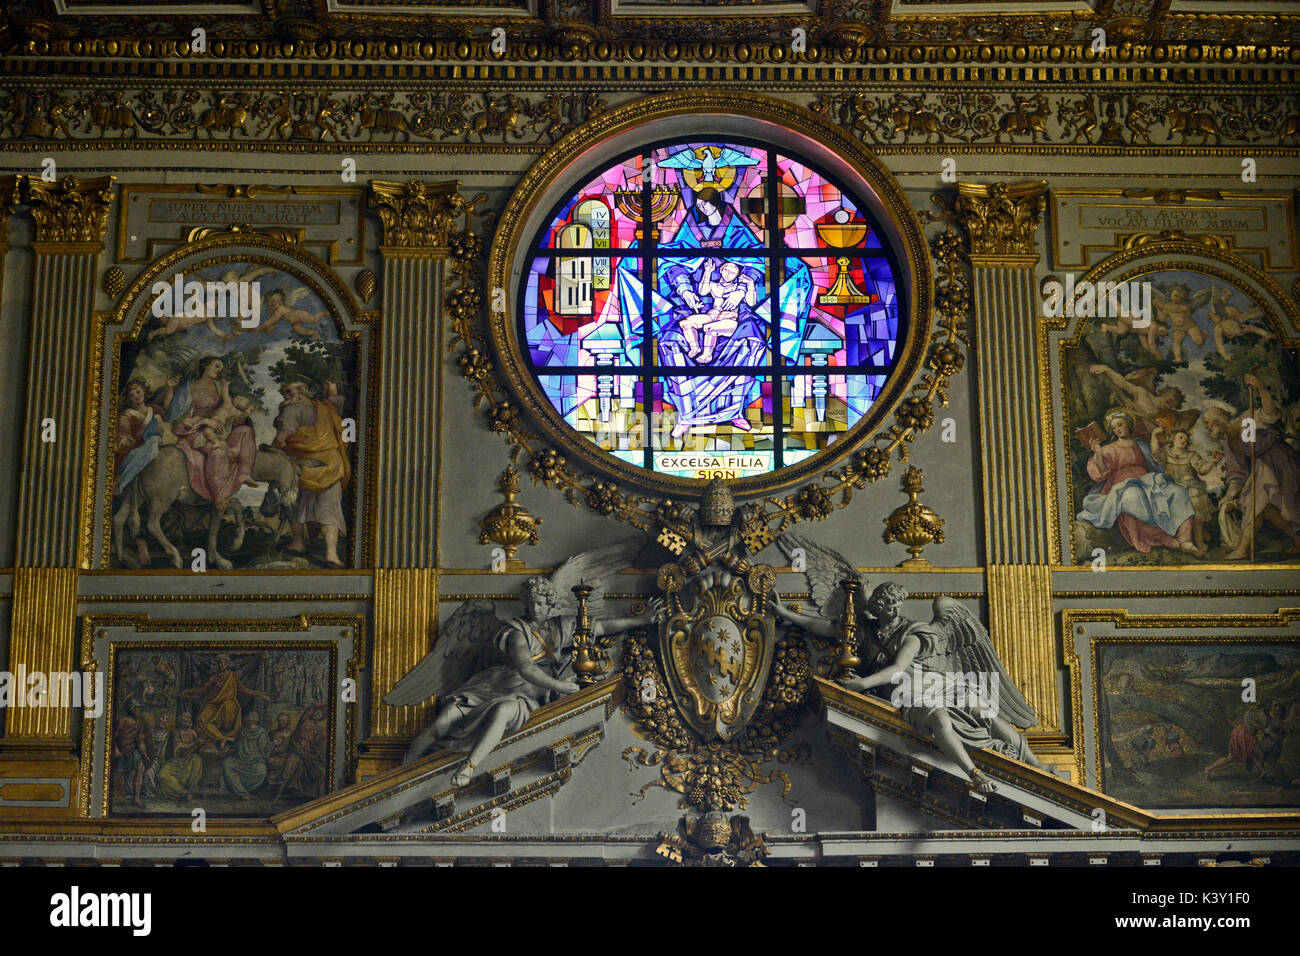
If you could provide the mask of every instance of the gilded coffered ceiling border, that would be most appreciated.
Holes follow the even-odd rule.
[[[171,57],[188,53],[195,27],[207,31],[214,57],[366,60],[495,58],[504,61],[589,58],[602,61],[632,59],[761,62],[838,60],[842,62],[1023,62],[1035,57],[1056,62],[1178,61],[1297,61],[1300,18],[1281,6],[1242,5],[1235,13],[1171,12],[1168,0],[1109,0],[1044,11],[1041,4],[989,3],[973,9],[970,3],[902,3],[885,0],[822,0],[818,3],[637,5],[611,0],[538,0],[527,3],[441,4],[378,0],[359,7],[336,0],[263,0],[260,11],[233,9],[194,15],[177,2],[111,11],[105,3],[86,11],[57,0],[13,0],[0,18],[0,51],[39,56]],[[493,50],[492,29],[507,31]],[[1097,29],[1107,31],[1104,49],[1096,44]]]

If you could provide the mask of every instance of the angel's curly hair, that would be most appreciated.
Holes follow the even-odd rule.
[[[559,595],[551,581],[547,577],[539,576],[533,576],[525,580],[522,586],[521,595],[526,602],[538,596],[553,606],[558,603]]]
[[[904,587],[893,582],[884,582],[876,587],[873,591],[871,597],[883,596],[889,600],[895,602],[907,600],[909,593]]]

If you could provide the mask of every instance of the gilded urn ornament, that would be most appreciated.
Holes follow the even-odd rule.
[[[922,570],[931,567],[930,561],[922,557],[923,550],[928,544],[944,542],[943,520],[932,508],[919,502],[919,496],[923,490],[924,473],[918,468],[911,466],[904,473],[902,484],[909,500],[884,519],[886,527],[883,537],[884,543],[889,544],[896,540],[906,545],[911,556],[898,565],[903,569]]]
[[[503,571],[514,572],[524,570],[524,562],[515,556],[518,547],[524,544],[537,545],[539,538],[538,527],[541,523],[541,519],[533,517],[528,510],[514,500],[520,490],[517,470],[510,464],[498,478],[498,486],[505,500],[481,519],[479,540],[481,544],[495,543],[503,549],[504,559]]]

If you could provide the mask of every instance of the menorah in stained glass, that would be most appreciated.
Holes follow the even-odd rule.
[[[666,219],[676,206],[679,198],[679,192],[671,189],[653,189],[650,194],[649,220],[651,227],[650,235],[657,242],[659,238],[659,223]],[[642,193],[638,190],[619,190],[614,192],[614,198],[618,209],[625,216],[639,224],[635,234],[639,242],[645,243],[644,222],[641,206]]]

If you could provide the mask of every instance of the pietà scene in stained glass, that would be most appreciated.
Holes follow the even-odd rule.
[[[629,464],[691,479],[752,477],[798,463],[825,448],[867,415],[893,368],[902,334],[895,264],[870,214],[837,184],[803,160],[742,142],[700,139],[653,147],[610,166],[561,204],[527,255],[519,316],[521,341],[546,398],[572,429]]]

